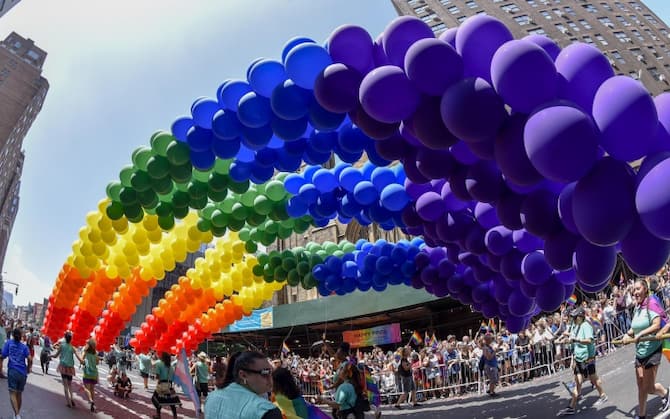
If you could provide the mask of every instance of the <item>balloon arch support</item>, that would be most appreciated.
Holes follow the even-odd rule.
[[[212,97],[197,98],[191,106],[191,115],[175,120],[170,131],[152,134],[149,147],[138,147],[95,211],[89,212],[50,296],[43,332],[55,339],[70,328],[78,345],[92,334],[104,349],[111,344],[153,286],[203,244],[214,242],[153,309],[130,342],[139,352],[193,350],[204,338],[248,314],[285,285],[316,288],[320,295],[345,294],[358,290],[382,292],[387,286],[410,286],[443,297],[449,295],[487,316],[501,318],[512,332],[526,327],[532,315],[555,309],[578,288],[591,293],[606,287],[620,254],[633,271],[644,276],[660,270],[670,255],[670,188],[670,95],[652,97],[639,81],[615,74],[606,57],[591,45],[576,42],[563,49],[546,37],[533,35],[516,41],[506,26],[490,16],[478,15],[436,37],[426,24],[413,16],[396,18],[375,40],[361,27],[346,25],[333,30],[324,47],[307,38],[294,38],[285,45],[280,60],[258,59],[249,66],[246,80],[226,80]],[[376,224],[386,230],[399,228],[414,239],[397,242],[313,243],[287,250],[264,253],[258,249],[314,226],[323,227],[335,218],[342,223]],[[628,163],[644,158],[637,172]]]

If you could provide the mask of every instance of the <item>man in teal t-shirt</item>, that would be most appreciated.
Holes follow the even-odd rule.
[[[584,379],[588,377],[593,386],[595,386],[600,396],[593,406],[598,406],[604,403],[608,400],[607,396],[603,390],[601,381],[596,372],[596,368],[595,357],[596,353],[594,332],[591,324],[586,319],[584,308],[577,307],[570,314],[573,320],[571,327],[564,334],[573,346],[573,357],[572,364],[574,372],[575,382],[575,386],[571,392],[572,398],[569,406],[559,412],[559,416],[572,415],[576,413],[576,406]]]

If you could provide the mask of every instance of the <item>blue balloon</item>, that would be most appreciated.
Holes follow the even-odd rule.
[[[319,192],[312,183],[307,183],[300,188],[298,194],[307,204],[311,204],[316,203],[319,196]]]
[[[266,59],[262,57],[258,57],[251,62],[247,68],[246,73],[246,77],[249,81],[252,68],[258,63]]]
[[[255,163],[260,166],[265,167],[273,167],[274,162],[277,160],[277,151],[269,148],[264,148],[257,151],[256,150],[256,154]]]
[[[211,169],[214,165],[216,158],[215,154],[211,150],[200,151],[196,151],[190,150],[190,159],[192,164],[196,169],[205,171]]]
[[[287,41],[282,50],[282,62],[286,61],[286,57],[293,48],[298,45],[304,43],[315,43],[315,41],[309,38],[305,37],[295,37]]]
[[[177,119],[172,123],[171,130],[172,134],[178,141],[183,142],[187,142],[187,134],[189,130],[194,124],[193,120],[189,117],[184,116]]]
[[[229,175],[234,181],[241,182],[248,180],[251,174],[252,166],[250,163],[246,163],[235,161],[230,164]]]
[[[300,119],[308,115],[309,111],[309,105],[313,100],[313,96],[311,92],[296,85],[293,80],[286,80],[274,89],[270,98],[270,103],[272,111],[281,118],[288,120]]]
[[[280,171],[285,172],[294,172],[298,170],[302,164],[302,160],[301,155],[294,155],[287,153],[285,149],[281,149],[277,150],[277,159],[275,163],[275,168]]]
[[[334,146],[337,141],[337,133],[333,132],[323,132],[317,129],[312,132],[309,139],[310,145],[315,151],[320,152],[329,152],[333,151]]]
[[[314,175],[312,180],[315,186],[320,192],[325,193],[333,191],[338,185],[337,179],[333,173],[327,169],[319,169]]]
[[[216,137],[226,140],[237,138],[242,132],[242,127],[235,112],[228,110],[219,110],[214,114],[211,126],[213,132]]]
[[[250,179],[254,184],[262,184],[268,181],[273,177],[274,173],[274,166],[262,166],[256,163],[252,165],[252,170],[251,174]]]
[[[295,120],[287,120],[276,117],[273,117],[271,123],[271,128],[275,135],[285,141],[293,141],[302,137],[306,130],[308,125],[308,118],[303,118]]]
[[[409,197],[405,191],[403,186],[396,183],[387,185],[381,192],[380,200],[383,207],[391,211],[400,211],[404,209],[409,202]]]
[[[357,184],[354,189],[354,197],[357,202],[363,206],[369,206],[378,199],[379,195],[377,191],[372,183],[368,181],[362,181]]]
[[[322,47],[313,43],[302,43],[292,48],[283,61],[288,76],[298,85],[306,89],[313,89],[314,83],[318,75],[325,68],[332,63],[332,59],[326,50]]]
[[[223,84],[219,89],[217,93],[217,99],[221,108],[231,110],[237,112],[238,110],[238,104],[241,98],[246,94],[252,91],[251,87],[247,82],[240,80],[232,80]]]
[[[283,148],[287,151],[286,152],[293,155],[302,157],[308,145],[307,141],[303,137],[293,141],[288,142],[284,142]]]
[[[379,192],[380,192],[386,187],[392,184],[396,184],[396,177],[392,170],[384,167],[378,167],[373,170],[371,174],[370,179]]]
[[[353,153],[348,153],[342,150],[341,150],[338,145],[334,151],[340,159],[344,162],[348,163],[352,163],[352,164],[357,162],[361,159],[362,153],[363,152]]]
[[[303,171],[303,176],[306,181],[311,182],[315,173],[322,168],[322,167],[315,165],[314,165],[306,167]],[[294,143],[289,143],[292,144]]]
[[[291,173],[284,180],[284,186],[287,191],[291,194],[296,195],[301,187],[306,183],[305,179],[299,174]]]
[[[310,147],[307,147],[303,156],[304,161],[312,165],[319,165],[323,164],[329,160],[331,156],[331,153],[321,153],[314,150]]]
[[[350,124],[346,124],[340,128],[338,138],[338,146],[344,151],[348,153],[358,153],[362,151],[366,148],[366,145],[372,141],[360,128]]]
[[[210,129],[212,128],[212,119],[215,113],[220,109],[217,101],[210,98],[201,98],[194,102],[191,109],[193,120],[195,125],[203,128]]]
[[[243,131],[242,142],[246,147],[252,150],[259,150],[267,146],[273,137],[272,127],[268,124],[257,128],[243,127]]]
[[[392,226],[392,213],[387,209],[375,202],[367,208],[367,212],[366,213],[371,220],[377,223],[384,224]]]
[[[211,148],[212,152],[220,159],[228,159],[232,158],[236,156],[240,149],[240,142],[239,137],[231,140],[223,140],[219,138],[215,137],[212,141]]]
[[[357,264],[353,261],[347,261],[343,263],[342,271],[343,275],[343,276],[351,278],[357,278],[358,268]]]
[[[355,216],[355,215],[359,214],[362,208],[356,201],[353,197],[348,194],[341,198],[340,203],[340,213],[345,216],[350,218]]]
[[[286,206],[286,210],[288,215],[293,218],[298,218],[303,216],[308,213],[308,206],[306,202],[302,198],[298,196],[294,196],[288,200]]]
[[[206,151],[210,150],[212,145],[213,139],[212,131],[210,130],[194,126],[188,130],[187,137],[187,142],[191,151],[199,152]]]
[[[371,141],[366,145],[365,152],[367,156],[369,161],[378,167],[385,167],[390,165],[391,161],[386,159],[381,156],[377,150],[375,145],[376,141]]]
[[[340,126],[347,116],[345,113],[334,113],[325,109],[314,99],[309,106],[309,118],[311,125],[320,130],[325,131],[334,131]]]
[[[247,93],[241,97],[238,103],[237,114],[238,118],[243,125],[252,128],[258,128],[270,123],[272,112],[270,105],[270,101],[266,98],[259,95],[252,91]]]
[[[236,161],[242,162],[245,163],[251,163],[255,161],[255,155],[254,151],[242,145],[236,157]]]
[[[252,89],[262,96],[269,98],[272,94],[272,92],[276,86],[284,82],[287,78],[287,76],[283,66],[280,62],[268,59],[262,59],[251,66],[249,70],[248,79]]]

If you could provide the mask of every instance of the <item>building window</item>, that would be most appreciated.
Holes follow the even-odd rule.
[[[563,12],[559,9],[552,9],[552,12],[558,16],[561,17],[563,16]]]
[[[655,41],[658,41],[658,37],[654,35],[654,34],[651,29],[647,28],[644,29],[646,30],[644,30],[647,36],[651,39]]]
[[[501,8],[504,11],[508,13],[515,13],[520,11],[519,7],[515,4],[508,4],[501,6]]]
[[[430,23],[433,19],[437,19],[438,18],[437,14],[433,13],[430,14],[425,16],[421,18],[421,20],[427,23]]]
[[[440,2],[441,4],[446,6],[451,4],[451,1],[449,0],[440,0]]]
[[[515,16],[514,19],[520,26],[524,26],[529,24],[531,22],[529,16],[527,15],[521,15],[519,16]]]
[[[658,21],[652,16],[648,14],[645,14],[643,15],[646,20],[652,24],[657,25],[658,23]]]
[[[590,44],[594,44],[594,43],[593,39],[589,36],[584,36],[583,39],[584,42]]]
[[[660,30],[659,28],[660,33],[664,35],[666,37],[670,37],[669,33],[668,32],[665,28],[661,28]]]
[[[445,23],[439,23],[439,24],[432,26],[431,27],[432,31],[437,34],[447,29],[447,27]]]
[[[614,36],[621,42],[630,42],[630,38],[623,32],[619,31],[615,31],[617,32],[614,32]]]
[[[541,11],[540,13],[545,19],[550,20],[552,19],[552,16],[548,11],[544,10],[546,11]]]
[[[461,16],[457,18],[458,23],[463,23],[467,18],[467,16]]]
[[[634,9],[640,11],[643,9],[641,7],[637,2],[633,1],[632,1],[628,4]]]
[[[471,0],[465,3],[468,8],[473,9],[477,8],[478,7],[475,1]]]
[[[591,27],[590,23],[583,19],[580,19],[579,22],[584,28],[588,30],[592,29],[592,25]]]
[[[622,26],[630,26],[630,22],[629,24],[624,17],[620,15],[617,15],[616,18]]]
[[[572,32],[579,32],[580,30],[576,23],[572,22],[573,21],[568,21],[567,23]]]
[[[599,4],[606,10],[611,12],[612,10],[611,6],[608,3],[602,2]]]
[[[557,30],[564,34],[568,33],[568,29],[562,24],[557,24],[554,26],[558,29]]]
[[[623,3],[617,1],[615,4],[617,7],[618,8],[623,11],[628,11],[628,10]]]
[[[618,63],[625,64],[625,61],[621,55],[619,51],[615,50],[611,52],[611,54]]]
[[[12,46],[12,49],[16,50],[20,49],[22,45],[20,41],[16,40]]]
[[[414,9],[414,12],[418,15],[420,15],[426,12],[428,8],[428,6],[424,6],[426,5],[422,6],[421,6]]]
[[[637,29],[632,29],[631,31],[635,37],[639,40],[644,40],[644,38],[641,34]]]
[[[527,0],[527,3],[532,7],[537,7],[537,4],[535,0]]]
[[[536,28],[534,29],[528,30],[528,33],[532,35],[546,35],[546,33],[544,29],[540,28]]]
[[[571,6],[566,6],[563,8],[565,12],[566,13],[573,16],[576,14]]]
[[[646,60],[645,56],[644,55],[641,51],[640,48],[633,48],[631,49],[630,50],[631,54],[633,54],[639,62],[645,62]]]
[[[591,13],[595,13],[597,12],[597,8],[594,5],[590,4],[585,4],[581,6],[588,12]]]
[[[452,6],[447,9],[447,11],[451,14],[457,14],[461,12],[457,6]]]
[[[414,7],[423,3],[422,2],[421,0],[408,0],[407,2],[410,6]]]
[[[662,78],[664,79],[661,79],[661,74],[656,67],[651,67],[653,68],[648,68],[649,73],[657,80],[661,80],[665,79],[665,77]]]
[[[663,58],[663,56],[659,54],[653,46],[648,46],[647,48],[650,54],[657,60],[662,60]]]
[[[602,45],[608,45],[608,43],[606,39],[601,35],[600,34],[596,34],[595,37],[600,43]]]
[[[38,53],[33,50],[29,50],[27,53],[28,57],[30,57],[32,60],[37,61],[40,57]]]
[[[607,17],[599,17],[598,20],[600,23],[608,27],[613,28],[614,26],[610,19]]]

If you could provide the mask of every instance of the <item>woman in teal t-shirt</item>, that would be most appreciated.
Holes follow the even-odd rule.
[[[83,382],[86,393],[89,400],[90,408],[90,412],[95,412],[95,403],[94,398],[95,386],[98,381],[98,370],[97,368],[98,358],[96,350],[96,339],[90,338],[81,355],[81,359],[83,357],[84,365]]]
[[[636,303],[630,329],[624,339],[624,343],[636,342],[636,350],[635,368],[639,402],[638,411],[638,416],[643,419],[646,415],[646,402],[649,394],[656,394],[667,399],[662,410],[667,410],[670,405],[670,390],[663,387],[660,383],[656,383],[656,374],[661,361],[662,347],[661,341],[640,341],[641,337],[655,334],[660,328],[660,318],[658,314],[649,308],[649,291],[647,281],[640,279],[635,282],[633,294]]]
[[[68,407],[74,407],[75,405],[73,398],[72,387],[72,380],[76,373],[74,366],[74,360],[75,356],[82,364],[84,362],[75,351],[75,350],[71,343],[72,337],[72,333],[68,331],[64,335],[64,339],[58,343],[58,348],[56,353],[51,356],[51,358],[58,358],[59,362],[57,370],[61,375],[64,393]]]

